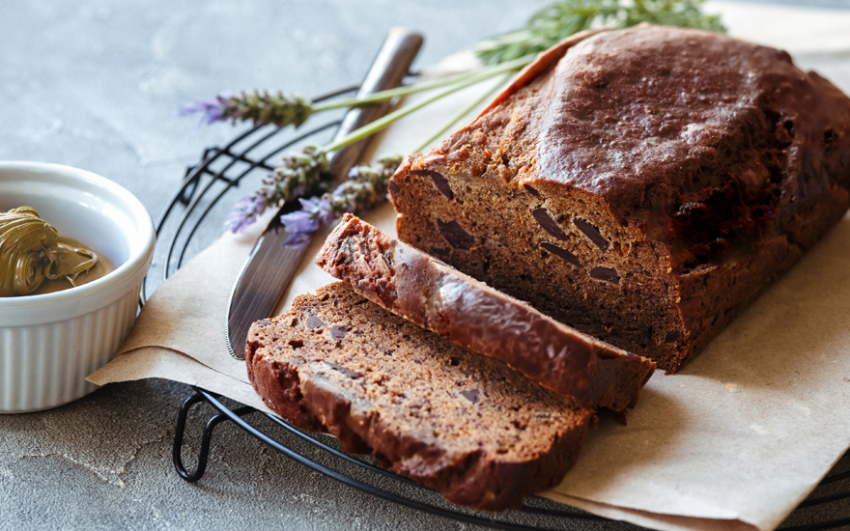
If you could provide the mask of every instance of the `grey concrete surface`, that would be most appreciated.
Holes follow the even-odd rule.
[[[419,2],[384,0],[260,1],[105,1],[1,0],[0,5],[0,160],[46,161],[77,166],[111,178],[136,194],[155,217],[181,181],[186,166],[197,161],[204,146],[223,142],[233,135],[231,127],[214,127],[193,136],[194,119],[175,119],[171,114],[179,103],[228,89],[275,88],[310,95],[360,80],[388,29],[395,24],[416,27],[427,36],[418,66],[429,64],[488,35],[518,26],[542,1],[489,0],[485,2],[433,0]],[[75,403],[48,412],[0,416],[0,530],[39,529],[268,529],[309,530],[333,529],[420,530],[464,529],[475,527],[422,514],[340,484],[272,451],[227,422],[216,429],[207,475],[194,485],[179,479],[170,462],[176,410],[191,389],[161,379],[108,386]],[[578,520],[562,523],[509,515],[510,520],[565,529],[630,528],[634,526]],[[188,461],[198,447],[200,427],[212,411],[206,406],[192,411],[186,453]],[[323,458],[266,420],[259,425],[301,453],[319,459]],[[821,508],[795,514],[793,524],[823,518]],[[220,218],[199,236],[200,247],[217,234]],[[830,514],[850,515],[850,505],[841,503],[829,509]],[[377,485],[410,493],[410,489],[377,479]],[[434,495],[413,495],[440,504]],[[343,472],[363,476],[349,466]],[[153,268],[161,266],[161,252]]]

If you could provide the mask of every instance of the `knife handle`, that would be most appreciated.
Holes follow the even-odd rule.
[[[374,93],[398,87],[407,73],[423,42],[422,35],[410,29],[402,27],[394,27],[390,31],[371,66],[357,94],[358,99]],[[381,103],[369,106],[351,108],[346,114],[334,138],[337,141],[357,129],[380,118],[388,112],[391,105],[388,100]],[[360,158],[370,139],[366,138],[330,154],[328,170],[337,182],[344,180],[348,172]]]

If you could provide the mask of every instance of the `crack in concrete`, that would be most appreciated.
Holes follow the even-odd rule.
[[[164,433],[156,438],[139,442],[132,449],[129,456],[124,461],[119,462],[120,468],[112,468],[87,461],[84,457],[96,457],[91,455],[77,456],[73,456],[65,452],[60,451],[41,453],[31,453],[19,455],[19,459],[32,458],[61,457],[92,473],[101,480],[109,484],[114,485],[120,488],[124,488],[125,484],[119,476],[127,473],[127,467],[137,459],[139,454],[142,449],[153,444],[161,442],[165,439],[168,434]],[[0,469],[0,474],[10,478],[14,477],[9,470]]]

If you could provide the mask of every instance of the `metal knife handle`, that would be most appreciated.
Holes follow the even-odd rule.
[[[390,31],[363,82],[357,94],[358,99],[381,91],[398,87],[407,73],[423,42],[423,36],[408,28],[394,27]],[[377,105],[353,108],[347,112],[335,136],[334,141],[338,140],[386,114],[390,106],[390,102],[386,101]],[[342,180],[361,156],[368,143],[367,138],[332,153],[329,158],[329,171],[337,181]]]
[[[303,250],[281,247],[287,235],[280,222],[278,212],[246,261],[234,285],[227,311],[227,322],[225,337],[228,350],[235,359],[244,359],[244,343],[249,329],[253,321],[268,317],[274,312],[286,291],[303,255]],[[392,89],[400,85],[423,43],[423,36],[408,29],[399,27],[391,29],[358,92],[358,97],[363,97],[382,90]],[[386,114],[390,106],[389,101],[371,106],[352,108],[346,114],[334,138],[339,139]],[[344,179],[348,172],[361,156],[368,142],[364,139],[332,153],[329,158],[329,171],[337,181]],[[292,201],[290,208],[298,204]]]

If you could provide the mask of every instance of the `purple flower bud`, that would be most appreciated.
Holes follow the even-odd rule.
[[[228,94],[223,94],[207,99],[188,102],[180,105],[174,114],[177,116],[187,116],[199,112],[204,113],[197,126],[208,125],[214,122],[226,120],[222,113],[227,103]]]
[[[317,216],[313,216],[311,212],[304,210],[300,210],[288,214],[282,215],[280,219],[284,226],[286,231],[291,234],[302,233],[311,233],[317,231],[319,224],[319,220]]]
[[[264,197],[257,195],[251,195],[245,197],[237,202],[234,206],[232,211],[227,217],[224,224],[224,229],[235,233],[242,232],[260,216],[266,210],[266,203]]]
[[[295,233],[290,235],[290,236],[283,244],[284,247],[289,247],[299,249],[303,249],[310,242],[312,233]]]

